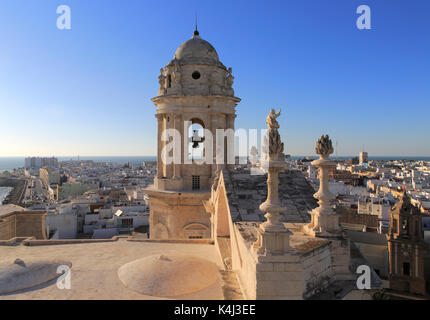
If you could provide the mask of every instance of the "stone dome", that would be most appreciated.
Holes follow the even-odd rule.
[[[198,292],[207,288],[216,283],[219,278],[218,268],[214,263],[198,257],[180,254],[174,254],[165,255],[154,255],[130,262],[124,265],[118,269],[118,276],[122,283],[127,287],[142,294],[147,295],[161,297],[175,297]]]
[[[202,39],[199,35],[198,31],[195,31],[193,37],[181,44],[175,53],[175,59],[179,60],[183,64],[193,64],[191,63],[200,64],[217,65],[219,62],[219,58],[217,53],[214,47],[208,42]]]
[[[63,266],[71,267],[71,262],[56,259],[52,260],[37,260],[23,261],[20,259],[16,259],[14,263],[0,263],[0,295],[18,291],[25,289],[29,289],[48,282],[59,277],[61,273],[57,273],[58,267]]]

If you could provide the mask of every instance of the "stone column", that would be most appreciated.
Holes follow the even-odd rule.
[[[267,213],[265,215],[267,221],[261,224],[257,229],[258,235],[258,239],[254,246],[257,250],[258,254],[266,256],[277,255],[281,255],[291,250],[289,243],[289,237],[291,233],[280,220],[281,218],[281,213],[286,210],[281,205],[278,192],[279,178],[279,172],[284,171],[287,165],[283,156],[284,145],[281,141],[278,131],[279,125],[276,119],[281,113],[275,114],[273,109],[266,120],[268,127],[268,131],[265,140],[265,147],[267,151],[266,156],[262,161],[262,166],[267,173],[267,177],[268,193],[266,201],[259,206],[260,210]]]
[[[351,273],[349,269],[350,261],[350,247],[349,240],[346,235],[342,230],[339,224],[339,216],[335,211],[331,203],[334,199],[334,195],[330,193],[328,186],[329,170],[336,166],[336,162],[330,160],[329,155],[333,153],[332,143],[327,134],[320,137],[316,144],[315,152],[321,157],[311,163],[318,168],[319,174],[320,186],[318,192],[313,195],[318,201],[319,206],[310,212],[312,219],[310,224],[304,226],[303,231],[309,235],[315,237],[323,238],[331,241],[331,250],[332,268],[335,273],[336,280],[350,280],[355,279],[355,275]]]
[[[178,113],[179,114],[174,114],[174,128],[178,131],[181,136],[181,137],[179,141],[181,145],[180,149],[181,155],[181,163],[175,163],[174,166],[173,175],[173,179],[180,179],[181,177],[181,168],[183,152],[182,146],[183,138],[183,134],[182,132],[183,130],[182,115]],[[176,148],[179,148],[179,146],[175,145],[175,151],[176,153]]]
[[[161,157],[161,152],[164,145],[164,142],[161,141],[161,138],[163,130],[163,121],[164,115],[162,114],[156,114],[155,116],[157,119],[157,170],[157,178],[159,179],[163,177],[163,163]]]
[[[174,128],[174,114],[172,113],[168,113],[165,118],[166,124],[166,129],[169,129]],[[171,179],[173,175],[173,163],[169,164],[165,164],[166,171],[165,174],[166,178]],[[173,137],[169,137],[169,140],[165,142],[165,146],[173,140]],[[168,155],[169,157],[173,157],[173,150],[171,150]]]
[[[210,130],[212,134],[213,138],[213,144],[212,149],[213,161],[211,169],[211,178],[214,179],[216,175],[217,167],[216,157],[217,153],[217,145],[216,130],[218,127],[218,113],[211,113],[210,116]]]
[[[280,114],[280,112],[276,113],[272,109],[266,120],[268,131],[264,138],[263,146],[264,150],[261,166],[267,174],[268,195],[266,201],[260,205],[260,209],[265,213],[266,221],[256,228],[258,237],[251,252],[255,262],[255,270],[253,267],[251,273],[255,272],[255,279],[253,273],[252,275],[255,280],[255,295],[248,293],[250,299],[303,299],[303,265],[301,254],[295,250],[290,245],[290,235],[292,234],[281,221],[281,214],[285,209],[281,204],[279,197],[278,190],[279,179],[278,174],[284,170],[287,166],[283,152],[285,146],[281,141],[278,131],[279,125],[276,119]]]
[[[311,164],[318,168],[320,185],[318,192],[313,195],[318,201],[319,206],[311,212],[312,219],[311,223],[305,226],[305,232],[314,236],[322,236],[339,235],[341,231],[339,224],[339,218],[330,202],[336,198],[328,189],[329,170],[336,166],[336,162],[329,159],[329,155],[333,152],[332,142],[327,135],[320,137],[316,144],[316,153],[321,156],[319,159],[312,162]]]
[[[230,128],[234,130],[234,123],[236,116],[236,114],[227,114],[226,117],[227,118],[226,122],[227,128]]]
[[[234,123],[236,116],[236,114],[226,114],[226,129],[232,129],[234,132],[235,126],[234,128]],[[229,170],[234,168],[234,164],[227,164],[228,150],[229,147],[230,149],[229,142],[233,144],[233,151],[234,149],[234,137],[232,142],[228,141],[228,139],[226,139],[225,152],[224,156],[225,162],[225,164]]]

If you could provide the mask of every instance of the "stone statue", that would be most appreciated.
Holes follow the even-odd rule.
[[[316,154],[320,155],[322,159],[327,159],[329,155],[333,153],[334,150],[333,149],[332,142],[328,135],[322,135],[318,140],[316,144],[315,150]]]
[[[227,95],[234,96],[234,91],[232,87],[234,80],[234,76],[232,76],[232,69],[231,67],[226,71],[225,80],[225,92]]]
[[[251,164],[251,167],[253,171],[251,171],[251,174],[257,174],[256,169],[258,161],[257,157],[258,155],[258,151],[256,147],[257,146],[252,146],[250,150],[250,155],[249,160]]]
[[[227,88],[232,88],[232,87],[234,80],[234,76],[232,76],[232,69],[230,66],[227,71],[226,84]]]
[[[274,109],[271,109],[269,114],[266,119],[266,123],[268,127],[269,131],[271,129],[279,129],[279,124],[276,119],[280,116],[280,108],[276,114]]]
[[[166,93],[166,76],[165,76],[163,68],[160,69],[160,74],[158,78],[160,87],[158,91],[158,95],[162,95]]]
[[[258,208],[265,213],[264,217],[268,219],[257,227],[258,238],[254,245],[257,254],[269,257],[275,255],[282,255],[291,250],[289,243],[289,237],[291,233],[281,221],[281,215],[285,210],[279,198],[279,173],[284,171],[287,166],[283,153],[284,145],[281,141],[280,136],[278,131],[279,125],[276,118],[280,116],[280,109],[277,114],[276,114],[273,108],[266,119],[268,130],[264,138],[263,147],[264,156],[260,164],[264,171],[267,172],[267,199]]]
[[[274,109],[272,109],[266,119],[266,123],[268,128],[268,132],[264,138],[263,150],[267,157],[268,154],[269,159],[281,159],[284,149],[284,145],[281,141],[280,136],[278,131],[279,127],[279,123],[277,122],[276,118],[280,116],[280,110],[276,114]]]
[[[256,147],[257,146],[252,146],[250,151],[250,155],[253,157],[256,157],[258,155],[258,151]]]
[[[175,66],[174,70],[172,74],[173,80],[176,86],[178,86],[180,88],[182,87],[181,82],[181,75],[179,67],[179,64],[177,60],[175,60]]]

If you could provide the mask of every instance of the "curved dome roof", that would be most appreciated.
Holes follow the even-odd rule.
[[[193,37],[181,44],[175,53],[175,58],[186,63],[194,63],[215,64],[219,64],[219,58],[217,53],[214,47],[208,42],[200,38],[198,31],[195,31]]]
[[[153,255],[127,263],[118,269],[118,276],[122,283],[127,287],[142,294],[160,297],[177,297],[201,291],[215,284],[218,279],[218,267],[212,262],[195,256],[173,253],[167,256],[163,255]]]
[[[57,278],[61,275],[57,272],[59,266],[68,266],[69,268],[73,265],[69,261],[57,260],[58,259],[50,260],[36,260],[24,261],[17,258],[13,264],[0,263],[0,295],[27,289],[33,288],[41,284],[49,282],[49,281]]]

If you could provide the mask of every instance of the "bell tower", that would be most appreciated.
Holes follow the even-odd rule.
[[[393,208],[391,212],[391,218],[388,238],[390,285],[390,289],[417,294],[425,295],[426,291],[426,284],[424,276],[424,256],[427,245],[424,241],[422,230],[422,217],[417,207],[412,204],[409,196],[405,192],[399,201]]]
[[[210,238],[210,218],[204,209],[203,201],[209,199],[212,182],[215,178],[217,170],[231,162],[227,158],[232,155],[227,150],[234,150],[234,139],[227,139],[229,129],[234,132],[235,108],[240,99],[234,96],[232,68],[227,68],[220,62],[217,52],[210,43],[202,39],[196,29],[192,37],[179,46],[170,62],[160,70],[158,96],[151,99],[155,103],[158,133],[157,164],[157,174],[154,180],[154,185],[146,188],[151,202],[150,221],[150,237],[154,239]],[[217,147],[223,146],[223,161],[216,159]],[[225,135],[217,135],[217,129],[222,129]]]

